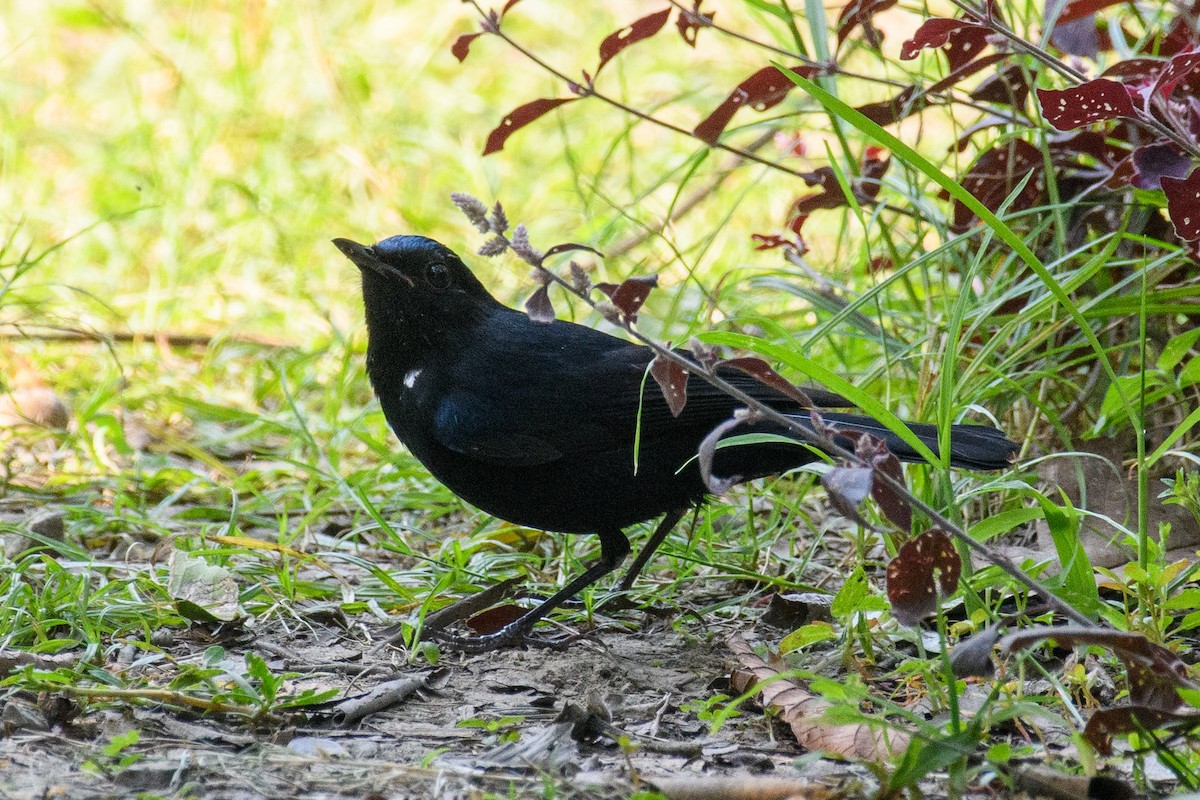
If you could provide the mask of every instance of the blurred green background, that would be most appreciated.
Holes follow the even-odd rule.
[[[598,102],[579,102],[515,135],[501,154],[480,157],[487,134],[508,110],[538,96],[564,96],[562,86],[496,39],[484,37],[462,66],[449,52],[456,35],[478,29],[474,10],[464,3],[78,3],[13,1],[0,13],[0,233],[15,240],[8,254],[57,247],[22,284],[22,299],[59,324],[113,330],[259,334],[299,344],[360,327],[355,273],[327,242],[335,235],[371,240],[402,232],[425,233],[463,251],[479,243],[447,198],[453,190],[504,201],[514,221],[526,221],[542,246],[566,239],[604,243],[660,220],[677,196],[663,178],[687,167],[701,176],[723,164],[694,142],[643,124],[629,133],[630,119]],[[691,50],[671,31],[613,61],[603,75],[605,90],[644,108],[692,94],[696,108],[673,106],[666,116],[689,128],[747,73],[728,48]],[[659,253],[665,263],[675,250],[692,253],[690,267],[729,267],[750,255],[750,232],[778,228],[797,184],[745,170],[720,206],[694,212]],[[644,3],[570,4],[527,0],[506,20],[506,30],[568,73],[592,67],[600,38],[648,10]],[[523,283],[524,271],[510,261],[484,278],[510,299]],[[646,272],[663,265],[641,250]],[[672,284],[686,277],[677,264]]]

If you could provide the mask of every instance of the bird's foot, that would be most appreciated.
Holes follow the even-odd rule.
[[[557,649],[562,649],[579,640],[585,638],[586,634],[573,634],[555,637],[534,636],[532,626],[522,624],[519,620],[492,633],[469,636],[461,636],[441,631],[426,634],[428,639],[448,648],[469,654],[490,652],[511,647]]]

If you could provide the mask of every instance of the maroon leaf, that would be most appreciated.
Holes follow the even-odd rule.
[[[1192,162],[1189,156],[1173,144],[1165,141],[1159,141],[1135,149],[1132,154],[1132,159],[1135,170],[1132,183],[1139,188],[1153,190],[1161,188],[1161,180],[1165,177],[1180,180],[1186,178],[1192,169]]]
[[[566,252],[579,251],[586,251],[603,258],[603,254],[599,251],[589,246],[577,243],[563,243],[550,247],[543,256],[546,258]]]
[[[515,109],[507,115],[495,129],[490,132],[483,154],[485,156],[502,150],[507,140],[513,133],[544,115],[564,104],[579,99],[576,97],[569,98],[545,98],[532,101]]]
[[[761,69],[740,83],[719,106],[694,128],[693,135],[707,143],[715,143],[739,108],[749,105],[759,111],[764,111],[780,103],[795,85],[781,70],[773,66]],[[818,74],[818,68],[809,66],[797,66],[790,68],[792,72],[803,77],[810,78]]]
[[[1168,65],[1168,60],[1160,58],[1140,57],[1127,59],[1116,63],[1106,69],[1099,77],[1118,79],[1123,83],[1130,85],[1144,83],[1149,85],[1154,83]]]
[[[961,559],[947,534],[938,528],[933,528],[903,546],[887,568],[887,593],[895,617],[901,624],[914,625],[937,610],[938,597],[951,594],[956,588],[961,571]]]
[[[1121,84],[1108,79],[1100,78],[1061,91],[1036,89],[1042,113],[1046,120],[1058,130],[1065,131],[1093,123],[1136,116],[1128,90]]]
[[[777,234],[763,234],[753,233],[750,238],[756,243],[754,249],[757,251],[762,251],[774,249],[781,247],[788,247],[794,245],[791,241]]]
[[[951,70],[956,71],[960,70],[975,58],[986,47],[989,33],[986,29],[974,27],[957,29],[950,33],[945,51]]]
[[[790,213],[792,231],[799,234],[805,216],[816,210],[838,208],[847,205],[847,199],[833,169],[827,165],[819,168],[805,180],[809,185],[820,184],[822,188],[820,192],[800,197],[793,203]],[[874,150],[869,150],[861,167],[861,175],[851,181],[851,188],[859,202],[871,202],[878,194],[881,187],[880,180],[890,166],[890,158],[876,158]]]
[[[607,295],[615,307],[631,322],[637,322],[637,313],[649,295],[652,289],[656,287],[659,278],[655,275],[647,277],[630,277],[618,285],[610,283],[598,283],[595,287]]]
[[[1149,706],[1160,710],[1173,711],[1182,704],[1176,688],[1197,689],[1196,685],[1188,677],[1187,667],[1178,656],[1166,648],[1151,642],[1142,633],[1095,627],[1073,626],[1037,626],[1010,634],[1000,641],[1000,650],[1006,654],[1051,638],[1063,647],[1093,646],[1107,647],[1124,663],[1128,671],[1129,695],[1133,704]]]
[[[1192,14],[1179,14],[1175,19],[1166,36],[1160,38],[1150,37],[1145,43],[1141,52],[1147,53],[1152,52],[1162,56],[1172,56],[1194,47],[1193,23],[1189,18]]]
[[[829,493],[831,503],[841,515],[866,528],[874,529],[858,512],[858,507],[871,492],[873,481],[873,470],[863,467],[839,465],[822,475],[822,483]]]
[[[468,55],[470,46],[474,40],[483,35],[482,31],[477,33],[465,34],[461,35],[456,39],[451,48],[452,54],[456,57],[459,62],[463,62]]]
[[[1026,80],[1026,71],[1019,65],[1012,65],[997,72],[985,79],[970,94],[971,98],[978,101],[1004,104],[1017,108],[1023,107],[1028,96],[1029,86]]]
[[[615,56],[628,47],[655,35],[663,28],[669,17],[672,9],[668,8],[639,19],[630,25],[615,32],[606,37],[600,45],[599,52],[600,60],[596,70],[597,74]]]
[[[855,447],[856,455],[877,470],[903,484],[903,474],[899,460],[888,448],[885,442],[877,437],[865,434],[858,438]],[[881,480],[874,480],[871,493],[886,518],[900,529],[906,539],[912,525],[912,513],[908,501],[891,487]]]
[[[1031,208],[1041,199],[1044,163],[1041,151],[1021,138],[999,143],[978,158],[961,181],[962,186],[991,211],[995,212],[999,209],[1020,180],[1031,172],[1035,175],[1025,185],[1020,195],[1012,199],[1009,209],[1015,211]],[[957,199],[954,204],[953,221],[956,229],[963,230],[975,221],[974,213]]]
[[[760,358],[750,356],[723,360],[717,363],[717,367],[727,367],[739,370],[753,377],[762,383],[773,388],[797,402],[802,408],[812,408],[814,404],[807,394],[771,368],[769,364]]]
[[[1114,167],[1129,155],[1129,151],[1108,140],[1104,134],[1096,131],[1082,131],[1069,137],[1058,138],[1048,143],[1047,147],[1055,163],[1064,163],[1066,159],[1077,160],[1080,155],[1085,155],[1108,167]]]
[[[1056,20],[1058,24],[1066,23],[1092,15],[1112,5],[1115,5],[1125,0],[1070,0],[1059,14]]]
[[[489,609],[473,616],[467,620],[467,624],[475,633],[483,635],[494,633],[523,616],[528,610],[514,603],[507,603]]]
[[[1194,729],[1200,725],[1200,714],[1190,713],[1177,713],[1151,707],[1132,705],[1096,710],[1089,719],[1083,732],[1084,737],[1103,755],[1112,755],[1112,736],[1145,730],[1167,727],[1174,729]]]
[[[987,29],[981,25],[961,19],[933,18],[927,20],[917,29],[912,38],[902,45],[900,55],[901,60],[915,59],[921,49],[933,47],[938,48],[945,46],[951,42],[951,37],[958,33],[966,37],[958,47],[961,52],[960,58],[967,56],[967,51],[972,49],[966,43],[978,43],[980,35],[986,39]],[[951,66],[955,66],[954,60]]]
[[[694,48],[699,28],[711,26],[714,18],[714,13],[703,14],[699,9],[703,0],[694,0],[692,11],[681,9],[676,21],[676,26],[685,43]]]
[[[927,103],[923,95],[916,102],[912,101],[917,92],[916,86],[909,86],[892,99],[860,106],[855,109],[880,126],[886,126],[897,122],[921,110]]]
[[[856,26],[862,26],[868,44],[875,49],[879,49],[883,36],[881,32],[872,23],[874,15],[895,5],[898,0],[852,0],[843,7],[837,23],[837,39],[839,49]]]
[[[1164,176],[1161,181],[1162,188],[1166,196],[1168,213],[1177,234],[1184,240],[1193,241],[1200,239],[1200,169],[1196,169],[1183,180]]]
[[[923,94],[928,95],[944,91],[955,86],[966,78],[991,67],[1009,57],[1007,53],[994,53],[969,62],[951,70],[946,76],[925,89]]]
[[[673,416],[679,416],[686,404],[688,375],[685,369],[673,359],[665,358],[661,355],[656,355],[650,365],[649,371],[651,376],[659,386]]]
[[[1200,65],[1200,51],[1193,51],[1173,56],[1167,67],[1160,75],[1152,91],[1152,95],[1159,95],[1165,98],[1170,97],[1176,86]]]
[[[530,319],[536,322],[545,323],[553,322],[556,317],[553,307],[548,295],[548,285],[542,285],[528,299],[525,304],[525,310]]]

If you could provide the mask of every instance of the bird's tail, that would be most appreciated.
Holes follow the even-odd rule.
[[[995,470],[1007,467],[1019,449],[1019,445],[1007,438],[1001,430],[990,426],[969,424],[957,424],[950,427],[950,465],[959,468],[979,470]],[[843,429],[862,431],[883,439],[891,451],[902,461],[920,462],[924,460],[914,449],[880,423],[872,418],[858,415],[822,411],[821,416],[827,423]],[[910,430],[939,457],[938,426],[922,423],[906,423]],[[847,449],[854,449],[852,443]]]

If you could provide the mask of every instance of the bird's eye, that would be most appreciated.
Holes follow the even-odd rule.
[[[443,290],[449,288],[451,281],[451,277],[450,270],[442,263],[436,262],[431,264],[427,267],[425,276],[427,282],[432,289]]]

